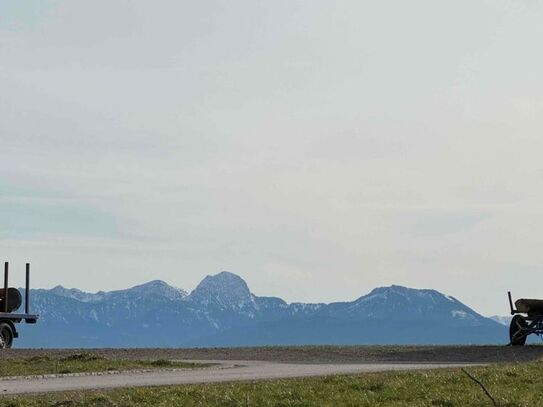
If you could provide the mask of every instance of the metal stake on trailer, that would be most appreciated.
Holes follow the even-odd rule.
[[[7,313],[8,311],[8,303],[9,295],[8,293],[9,289],[8,285],[8,281],[9,263],[5,261],[4,274],[4,312]]]
[[[26,263],[26,267],[25,286],[25,314],[29,314],[29,297],[30,277],[30,263]]]

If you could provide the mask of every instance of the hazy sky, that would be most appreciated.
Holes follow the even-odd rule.
[[[456,297],[485,314],[507,314],[507,289],[517,295],[543,297],[543,52],[543,4],[536,0],[292,1],[0,0],[0,260],[12,261],[14,281],[22,283],[23,261],[32,260],[35,286],[49,287],[57,284],[89,290],[116,289],[159,278],[190,291],[206,275],[228,269],[242,276],[257,295],[279,295],[289,301],[328,301],[354,299],[377,286],[393,284],[436,289]]]

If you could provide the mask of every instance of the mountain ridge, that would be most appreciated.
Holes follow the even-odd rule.
[[[504,326],[479,314],[455,298],[431,289],[416,289],[396,285],[376,288],[352,301],[325,303],[289,303],[278,297],[255,296],[244,280],[234,273],[224,271],[214,275],[207,276],[189,293],[159,280],[153,280],[127,289],[107,292],[87,293],[76,288],[54,287],[50,289],[34,289],[31,296],[32,310],[42,315],[37,325],[24,329],[19,342],[21,346],[36,347],[95,347],[216,346],[313,344],[425,344],[490,343],[505,342]]]
[[[319,306],[351,302],[355,302],[366,297],[379,293],[382,291],[388,292],[392,292],[398,289],[408,291],[419,293],[424,292],[432,292],[450,299],[459,302],[455,297],[446,295],[434,289],[424,288],[415,288],[393,284],[386,286],[381,286],[373,288],[369,293],[360,296],[351,301],[311,302],[307,302],[296,301],[288,302],[279,297],[273,296],[257,296],[251,293],[245,281],[239,276],[234,273],[227,271],[222,271],[214,275],[207,275],[192,291],[188,291],[182,288],[171,285],[163,280],[151,280],[123,289],[118,289],[110,291],[106,291],[100,290],[96,292],[85,291],[75,287],[71,288],[65,287],[61,285],[57,285],[51,288],[39,288],[31,289],[31,292],[36,291],[48,291],[60,296],[73,297],[67,294],[60,293],[63,292],[78,292],[83,295],[94,296],[99,296],[103,297],[106,294],[130,291],[141,288],[154,287],[159,284],[166,286],[170,289],[183,293],[183,297],[190,298],[192,294],[196,291],[203,282],[210,278],[214,278],[224,274],[228,274],[236,277],[242,281],[247,288],[249,294],[259,299],[277,299],[288,305],[292,305],[297,304],[309,306]]]

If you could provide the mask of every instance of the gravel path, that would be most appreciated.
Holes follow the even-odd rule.
[[[98,389],[107,389],[129,387],[189,384],[263,380],[270,379],[317,376],[398,370],[429,369],[460,366],[456,364],[375,364],[304,364],[276,363],[257,361],[214,361],[222,364],[211,368],[188,370],[120,373],[116,374],[98,375],[54,376],[39,378],[12,378],[0,380],[0,393],[5,395]]]

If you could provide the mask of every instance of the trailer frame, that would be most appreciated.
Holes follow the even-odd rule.
[[[8,306],[9,294],[9,262],[4,262],[4,286],[3,295],[0,295],[0,298],[3,302],[3,308],[0,312],[0,349],[11,348],[14,339],[19,337],[19,334],[15,325],[23,321],[28,324],[34,324],[39,320],[39,315],[30,313],[30,263],[26,263],[24,306],[24,312],[9,312]]]

